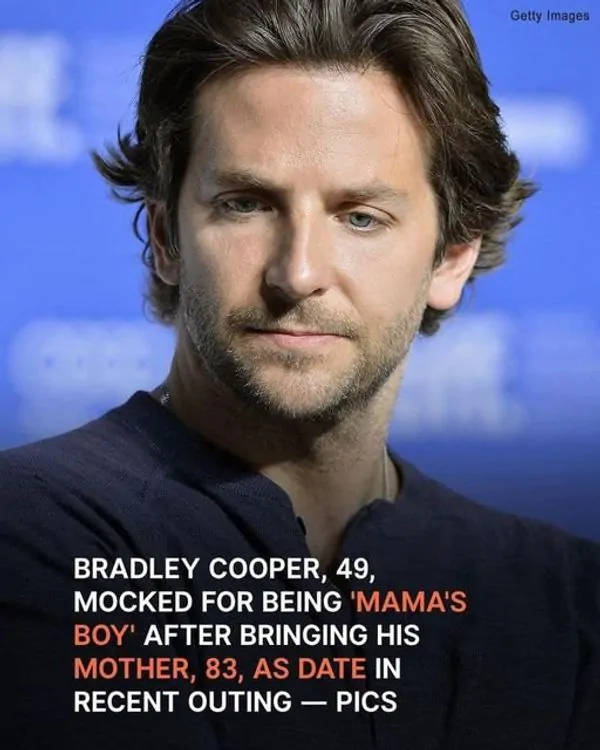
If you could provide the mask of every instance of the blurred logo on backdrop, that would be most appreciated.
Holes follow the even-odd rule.
[[[512,437],[528,427],[529,415],[522,398],[514,394],[517,377],[514,358],[516,333],[512,320],[504,314],[460,315],[445,322],[444,327],[431,339],[418,340],[411,354],[395,415],[393,430],[398,435],[406,438],[447,434],[468,436],[481,435],[497,438]]]
[[[434,338],[417,340],[411,355],[392,427],[392,435],[406,439],[442,437],[486,438],[500,441],[524,434],[542,439],[599,437],[600,432],[600,330],[597,319],[585,311],[533,312],[518,316],[505,313],[460,314],[449,320]]]
[[[137,61],[143,48],[143,40],[135,38],[95,38],[73,42],[59,34],[28,34],[17,32],[0,33],[0,162],[20,162],[26,164],[67,164],[87,157],[88,147],[98,145],[113,135],[118,122],[131,113]]]
[[[40,319],[32,321],[18,331],[9,352],[8,375],[18,399],[18,428],[29,440],[46,437],[78,426],[128,398],[135,390],[154,388],[167,374],[173,348],[173,335],[169,329],[143,321],[67,320]]]

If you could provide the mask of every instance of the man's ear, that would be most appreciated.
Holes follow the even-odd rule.
[[[163,202],[146,202],[146,208],[148,219],[149,240],[154,257],[155,272],[164,283],[170,286],[177,286],[179,282],[179,260],[171,257],[167,251],[166,216],[166,208]]]
[[[464,287],[471,274],[480,252],[482,238],[481,236],[467,243],[449,245],[446,249],[443,261],[436,268],[433,273],[429,291],[427,304],[433,309],[441,311],[450,310],[459,303]]]

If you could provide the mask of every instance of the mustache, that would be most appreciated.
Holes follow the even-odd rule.
[[[227,320],[230,327],[238,329],[258,329],[264,331],[278,330],[284,328],[306,329],[324,334],[335,335],[353,339],[359,338],[361,334],[360,327],[348,319],[339,317],[334,318],[319,310],[298,307],[279,316],[274,316],[262,310],[255,308],[240,308],[228,313]]]

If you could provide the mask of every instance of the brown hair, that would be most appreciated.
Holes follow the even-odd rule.
[[[490,96],[489,83],[483,71],[477,47],[458,0],[289,0],[186,0],[175,7],[149,43],[144,56],[134,131],[121,135],[104,157],[94,152],[93,160],[119,200],[139,204],[134,221],[134,232],[144,244],[142,258],[150,273],[146,297],[156,318],[167,324],[174,320],[179,302],[179,288],[165,285],[155,272],[154,257],[148,238],[147,201],[165,202],[168,251],[177,257],[176,219],[178,198],[190,155],[192,107],[200,86],[210,78],[260,66],[277,64],[356,70],[372,66],[391,73],[402,85],[428,135],[430,180],[437,197],[440,229],[434,262],[441,262],[446,245],[468,241],[482,235],[481,251],[469,281],[503,264],[508,233],[521,219],[519,212],[524,201],[538,189],[532,182],[520,178],[520,162],[508,146],[501,125],[499,109]],[[432,335],[449,312],[426,308],[420,333]],[[145,235],[140,231],[140,219],[145,216]]]

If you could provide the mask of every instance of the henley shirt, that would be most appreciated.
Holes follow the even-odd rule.
[[[314,562],[288,495],[276,484],[193,432],[143,390],[102,417],[68,433],[0,453],[0,737],[4,746],[24,750],[171,750],[600,750],[600,544],[573,536],[551,525],[494,509],[454,493],[395,454],[403,488],[394,502],[377,499],[361,509],[346,528],[337,557],[325,572]]]

